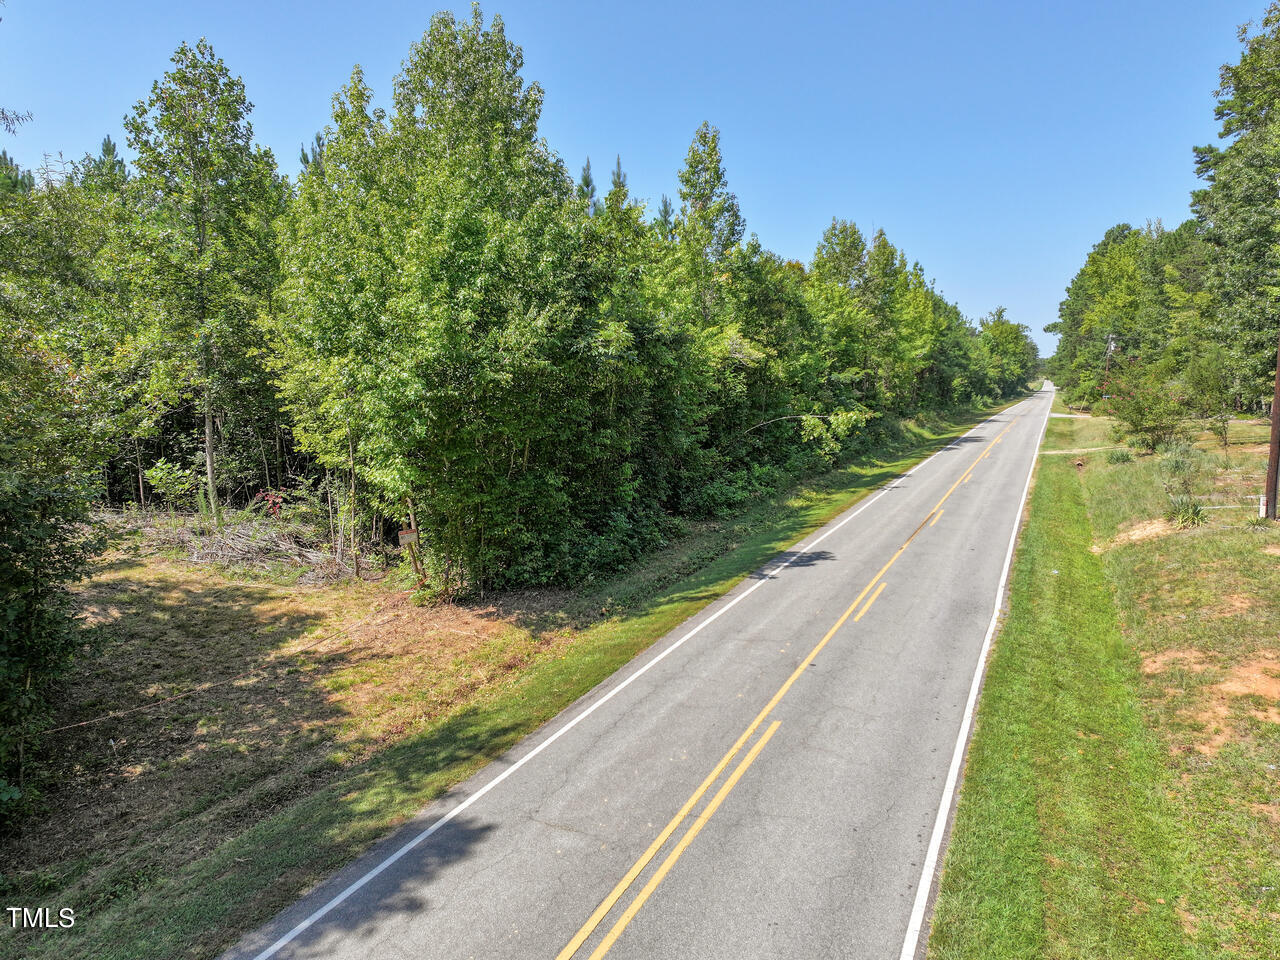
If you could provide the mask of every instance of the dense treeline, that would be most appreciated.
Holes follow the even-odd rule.
[[[179,47],[170,70],[124,122],[135,163],[127,168],[109,137],[99,155],[32,177],[5,160],[0,177],[0,305],[6,362],[21,366],[21,385],[0,407],[4,482],[40,495],[3,522],[34,529],[30,516],[73,518],[91,501],[199,508],[212,518],[261,496],[323,505],[329,543],[341,553],[383,540],[386,523],[416,522],[432,582],[443,591],[569,580],[621,564],[670,535],[671,517],[712,516],[865,445],[889,418],[1007,396],[1023,387],[1037,359],[1028,331],[997,310],[974,327],[886,237],[834,219],[808,266],[777,257],[748,235],[712,125],[697,129],[679,177],[678,206],[665,198],[652,218],[630,193],[620,160],[602,198],[587,167],[577,182],[537,131],[544,91],[521,77],[521,51],[477,11],[467,23],[439,13],[396,77],[388,109],[378,108],[359,68],[334,99],[332,121],[303,153],[297,181],[281,176],[271,153],[254,143],[246,91],[206,42]],[[34,577],[47,589],[74,573],[74,561],[36,572],[6,556],[5,590]],[[6,638],[4,684],[32,684],[22,640]],[[47,549],[84,550],[75,523],[57,523]],[[71,458],[46,455],[54,440]]]
[[[1068,288],[1057,322],[1045,328],[1061,336],[1048,368],[1071,404],[1092,405],[1103,401],[1150,444],[1174,436],[1187,419],[1206,418],[1225,439],[1226,422],[1234,413],[1265,413],[1270,403],[1275,366],[1280,268],[1280,208],[1275,187],[1280,178],[1280,132],[1271,113],[1280,98],[1280,4],[1272,3],[1259,24],[1247,24],[1239,32],[1244,51],[1239,62],[1222,67],[1216,111],[1223,146],[1196,147],[1197,172],[1207,183],[1191,197],[1194,218],[1169,231],[1157,223],[1138,230],[1122,223],[1106,232]]]

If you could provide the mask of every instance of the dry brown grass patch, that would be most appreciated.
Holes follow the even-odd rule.
[[[107,554],[79,590],[82,621],[105,634],[102,649],[77,661],[57,717],[58,726],[141,707],[137,712],[49,735],[41,746],[46,814],[0,845],[0,862],[21,863],[26,871],[53,868],[68,849],[94,850],[99,860],[84,871],[77,888],[99,881],[125,854],[146,858],[160,874],[204,852],[296,796],[312,793],[370,754],[402,739],[519,675],[532,661],[570,643],[571,633],[562,629],[525,629],[545,614],[532,595],[501,605],[418,607],[406,592],[359,581],[307,586],[231,580],[215,569],[158,555],[145,546]]]

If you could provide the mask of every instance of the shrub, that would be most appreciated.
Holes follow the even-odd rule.
[[[67,586],[83,575],[92,546],[83,523],[86,518],[85,499],[72,485],[58,481],[44,482],[0,461],[0,821],[13,815],[24,800],[22,768],[26,746],[41,728],[48,699],[56,680],[82,640],[82,631],[71,617],[71,598]]]
[[[1212,470],[1214,463],[1201,451],[1184,441],[1176,441],[1159,447],[1160,460],[1157,466],[1157,473],[1166,492],[1171,498],[1181,497],[1190,498],[1194,496],[1197,484]]]
[[[1176,384],[1161,383],[1140,376],[1130,379],[1114,379],[1108,385],[1109,394],[1100,405],[1101,412],[1116,419],[1118,437],[1144,450],[1154,451],[1162,446],[1187,438],[1187,421],[1190,413],[1185,398]]]
[[[86,423],[88,407],[74,392],[79,381],[20,329],[0,323],[0,422],[0,820],[14,816],[24,800],[22,769],[26,743],[40,730],[51,691],[83,636],[72,616],[69,584],[84,575],[92,545],[85,525],[96,433]]]
[[[1124,449],[1112,450],[1107,453],[1105,459],[1108,464],[1120,464],[1133,462],[1134,458],[1131,451]]]
[[[145,472],[146,479],[155,491],[172,507],[182,507],[189,506],[198,486],[198,478],[194,472],[162,458]]]

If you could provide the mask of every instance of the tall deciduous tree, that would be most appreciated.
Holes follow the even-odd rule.
[[[745,228],[736,196],[729,190],[720,147],[720,131],[704,121],[696,131],[679,178],[682,204],[681,219],[681,241],[709,264],[716,264],[722,261],[730,250],[742,240]]]
[[[519,77],[522,58],[496,17],[486,27],[478,8],[468,23],[438,13],[396,77],[391,115],[372,108],[370,92],[358,70],[337,101],[322,169],[305,172],[284,238],[287,310],[282,316],[283,388],[299,418],[302,441],[328,464],[353,466],[385,511],[403,515],[412,506],[445,583],[451,586],[542,579],[562,571],[627,490],[612,445],[620,440],[606,406],[595,402],[598,385],[623,372],[632,337],[626,327],[601,323],[599,266],[588,255],[586,211],[562,165],[537,135],[543,91]]]
[[[1274,108],[1280,100],[1280,3],[1272,2],[1257,25],[1245,24],[1238,32],[1243,49],[1238,62],[1221,67],[1215,115],[1221,124],[1220,135],[1226,146],[1209,145],[1196,148],[1197,172],[1209,185],[1194,194],[1193,208],[1204,224],[1212,252],[1209,261],[1209,287],[1219,304],[1217,340],[1232,350],[1249,403],[1259,403],[1269,396],[1275,365],[1277,332],[1280,328],[1280,201],[1276,184],[1280,181],[1280,130]]]
[[[1027,326],[1009,321],[1005,307],[998,307],[980,321],[980,342],[984,350],[988,375],[1000,396],[1010,396],[1023,387],[1034,370],[1038,357]]]
[[[219,500],[215,467],[215,423],[239,383],[255,375],[250,324],[275,283],[271,224],[283,198],[270,152],[254,146],[249,104],[241,79],[232,75],[204,38],[193,47],[183,42],[172,58],[173,67],[125,121],[129,145],[136,151],[138,176],[135,187],[144,203],[144,227],[139,232],[136,268],[143,296],[150,301],[145,334],[164,357],[154,367],[154,390],[176,403],[189,398],[197,403],[203,418],[203,442],[207,495],[215,514]]]

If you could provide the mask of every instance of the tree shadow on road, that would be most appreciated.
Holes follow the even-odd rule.
[[[829,550],[803,551],[787,550],[774,555],[768,565],[749,574],[747,579],[774,579],[785,569],[813,567],[824,561],[834,560],[837,556]]]

